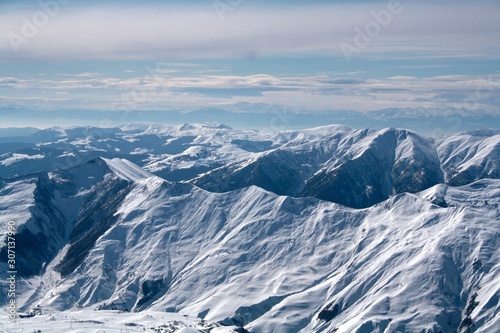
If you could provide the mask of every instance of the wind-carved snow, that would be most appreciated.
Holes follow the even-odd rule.
[[[136,181],[145,178],[154,177],[154,175],[145,171],[136,165],[127,160],[123,159],[107,159],[103,158],[103,159],[109,167],[113,173],[119,177],[129,181]]]
[[[308,131],[284,132],[272,142],[281,142],[277,149],[262,143],[251,149],[241,136],[232,145],[245,148],[246,160],[230,163],[230,171],[255,177],[257,170],[272,179],[303,181],[340,170],[358,172],[359,178],[352,177],[351,190],[364,189],[376,175],[384,175],[389,198],[361,210],[314,198],[279,195],[251,184],[220,193],[209,192],[187,183],[171,182],[155,176],[129,161],[118,158],[95,158],[71,168],[19,179],[1,180],[0,214],[24,216],[32,232],[48,239],[46,243],[38,242],[36,250],[44,254],[47,262],[37,270],[27,270],[23,284],[19,286],[21,311],[28,311],[38,305],[47,312],[87,310],[144,312],[165,311],[200,317],[211,323],[242,327],[252,332],[497,332],[499,327],[500,263],[499,217],[500,179],[480,179],[459,187],[445,185],[440,158],[447,163],[464,160],[491,166],[496,161],[495,146],[485,135],[469,148],[466,157],[444,159],[444,152],[456,151],[456,157],[464,148],[446,148],[470,134],[436,144],[409,131],[390,129],[380,131],[354,130],[341,126]],[[147,127],[148,132],[167,134],[187,132],[190,136],[199,130],[207,136],[223,136],[211,143],[233,142],[228,128],[183,126],[173,129]],[[213,156],[205,138],[200,137],[194,146],[175,141],[175,149],[185,148],[178,156],[186,159]],[[393,184],[422,186],[401,190],[415,193],[391,194]],[[284,165],[295,173],[295,178],[276,172]],[[32,206],[45,214],[55,212],[53,216],[32,215]],[[15,210],[10,205],[19,198],[25,199]],[[482,153],[481,157],[472,157],[471,149]],[[259,163],[258,168],[245,174],[254,163]],[[375,169],[372,174],[359,165]]]

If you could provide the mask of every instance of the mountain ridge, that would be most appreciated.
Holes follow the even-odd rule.
[[[499,218],[500,179],[482,178],[461,186],[452,186],[439,182],[414,193],[392,193],[385,199],[364,208],[354,208],[317,198],[280,195],[252,184],[221,192],[211,192],[187,182],[173,182],[163,179],[124,159],[97,157],[70,167],[19,178],[3,179],[0,188],[0,216],[24,218],[17,220],[18,233],[29,230],[32,236],[17,241],[38,263],[35,269],[22,272],[25,281],[19,285],[21,309],[27,311],[36,307],[52,311],[66,311],[81,308],[103,310],[176,312],[235,327],[242,327],[251,332],[369,332],[377,330],[421,332],[461,331],[490,332],[499,325],[498,304],[500,267]],[[435,143],[419,137],[407,139],[413,133],[398,130],[366,131],[359,138],[352,129],[335,127],[338,133],[311,131],[316,140],[309,141],[307,133],[285,133],[272,140],[294,153],[282,160],[287,163],[291,157],[301,155],[324,159],[340,147],[347,161],[359,159],[367,154],[376,160],[390,156],[399,161],[398,170],[407,168],[406,158],[426,161]],[[205,158],[210,161],[221,150],[239,151],[228,128],[205,128],[200,135],[181,144],[185,151],[200,146],[210,152]],[[169,137],[164,144],[176,141],[175,131],[184,131],[191,138],[197,126],[160,130]],[[271,149],[258,152],[241,151],[238,158],[261,157],[275,152]],[[238,138],[256,135],[259,143],[273,137],[247,131]],[[144,130],[126,135],[128,140],[140,139]],[[88,137],[82,147],[94,147],[93,139]],[[343,166],[345,162],[325,164],[324,168]],[[467,163],[474,158],[466,154],[458,163]],[[496,156],[487,154],[479,160],[496,160]],[[20,206],[11,205],[19,198],[25,198]],[[58,217],[45,215],[48,211],[57,213]],[[29,225],[45,226],[36,230]],[[34,236],[39,241],[30,244]]]

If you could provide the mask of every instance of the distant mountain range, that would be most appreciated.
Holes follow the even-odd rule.
[[[38,308],[60,311],[82,309],[177,312],[251,332],[496,332],[500,325],[500,171],[500,129],[466,132],[438,139],[427,138],[405,129],[360,130],[338,125],[273,133],[233,129],[224,125],[185,124],[180,126],[136,125],[105,129],[94,127],[52,128],[24,136],[0,138],[0,217],[17,222],[17,272],[23,278],[19,284],[19,306],[22,311]],[[2,234],[0,270],[7,271],[5,238]],[[0,304],[6,305],[6,296],[2,294]]]
[[[286,109],[275,105],[247,103],[239,103],[219,108],[211,107],[187,111],[171,110],[154,110],[146,111],[124,110],[103,111],[97,110],[33,110],[20,107],[6,107],[0,108],[0,114],[5,124],[30,124],[46,124],[63,126],[88,125],[99,127],[118,126],[129,123],[152,122],[172,126],[184,123],[203,123],[214,122],[223,123],[235,128],[252,128],[276,132],[289,129],[305,129],[330,124],[343,124],[357,128],[365,128],[380,129],[392,127],[409,129],[433,137],[442,137],[460,132],[473,130],[479,128],[500,128],[500,118],[498,112],[479,110],[468,110],[456,108],[433,109],[427,108],[405,108],[376,110],[368,112],[343,111],[325,112],[321,113],[298,109]]]

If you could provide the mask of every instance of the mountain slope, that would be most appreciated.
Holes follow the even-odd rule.
[[[458,189],[439,184],[419,194],[400,194],[370,208],[359,210],[312,198],[293,198],[274,194],[253,186],[227,193],[211,193],[187,184],[171,183],[144,172],[128,161],[99,159],[50,176],[53,186],[73,200],[81,199],[73,225],[62,249],[48,265],[40,277],[33,277],[24,288],[25,309],[39,304],[44,309],[66,310],[81,307],[135,311],[153,310],[181,312],[230,325],[245,326],[250,332],[370,332],[375,330],[420,332],[473,331],[491,332],[498,324],[500,251],[499,235],[499,180],[484,180]],[[60,200],[54,200],[54,205],[65,204]]]
[[[17,305],[22,312],[38,307],[49,313],[68,311],[114,310],[138,312],[164,311],[196,316],[216,325],[238,326],[252,332],[497,332],[500,325],[500,209],[498,130],[463,133],[437,141],[400,129],[357,130],[342,126],[329,126],[307,130],[265,134],[254,131],[236,131],[220,125],[185,125],[169,128],[147,125],[105,130],[90,128],[52,129],[34,135],[24,142],[31,149],[0,155],[0,218],[15,222],[18,278]],[[0,269],[7,272],[5,233],[2,229]],[[148,171],[180,180],[174,183]],[[1,294],[0,305],[6,305],[6,294]],[[129,156],[132,161],[114,156]]]
[[[445,170],[447,182],[452,185],[464,185],[481,178],[500,178],[500,131],[496,130],[484,130],[458,134],[445,139],[438,147],[438,152],[442,161],[443,169]]]
[[[19,274],[23,277],[28,277],[42,273],[45,267],[49,263],[68,241],[72,244],[76,243],[74,248],[78,255],[77,263],[81,262],[86,254],[85,247],[78,243],[77,236],[82,233],[89,233],[93,223],[104,229],[113,217],[109,216],[99,218],[100,214],[106,215],[111,210],[106,206],[120,204],[123,197],[127,192],[128,183],[141,177],[153,176],[127,161],[123,160],[92,159],[86,163],[66,170],[61,170],[50,173],[41,173],[13,179],[5,179],[0,190],[2,196],[0,201],[1,215],[15,222],[17,226],[16,240],[18,247],[18,257],[17,264]],[[23,205],[16,205],[14,200],[24,199]],[[86,240],[87,247],[93,246],[92,236],[90,240]],[[7,248],[2,247],[3,254]],[[100,236],[100,231],[94,238]]]
[[[388,129],[379,131],[355,130],[345,127],[334,126],[316,129],[323,135],[305,133],[290,137],[287,143],[276,149],[261,154],[245,161],[239,161],[206,173],[191,182],[210,191],[222,192],[255,185],[278,194],[297,196],[310,196],[357,208],[367,207],[384,200],[394,193],[417,192],[444,181],[439,159],[432,141],[405,130]]]

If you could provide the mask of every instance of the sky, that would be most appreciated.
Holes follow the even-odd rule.
[[[428,1],[424,0],[356,1],[263,1],[259,0],[123,1],[30,0],[26,1],[0,1],[0,111],[10,109],[86,111],[169,110],[190,111],[208,107],[230,110],[264,112],[275,109],[296,113],[333,113],[345,110],[364,112],[389,108],[458,108],[472,114],[485,112],[499,116],[500,98],[500,1]]]

